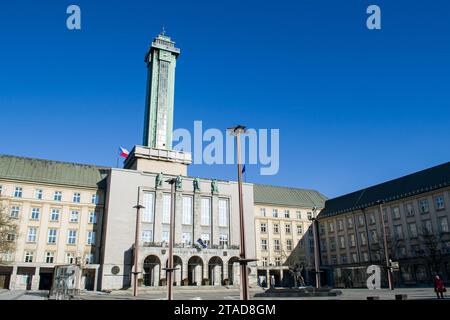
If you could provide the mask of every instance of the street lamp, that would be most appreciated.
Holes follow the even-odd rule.
[[[390,290],[394,290],[393,283],[392,275],[390,266],[390,262],[388,250],[387,238],[383,213],[383,206],[384,200],[380,200],[376,202],[379,204],[380,216],[383,231],[383,235],[385,256],[387,271],[388,282],[389,288]]]
[[[312,223],[313,232],[314,250],[314,256],[315,270],[316,288],[319,289],[320,287],[320,276],[319,259],[319,255],[318,240],[316,226],[316,219],[317,221],[316,214],[317,208],[315,205],[312,209],[313,211],[311,219]]]
[[[136,217],[136,230],[135,234],[134,251],[134,262],[133,283],[133,296],[137,296],[138,294],[137,288],[138,286],[138,276],[139,272],[138,267],[138,260],[139,242],[139,238],[140,216],[140,209],[146,208],[138,203],[137,205],[132,208],[135,208],[137,212]]]
[[[230,133],[236,137],[237,168],[238,170],[238,181],[239,203],[240,232],[240,257],[239,261],[241,270],[241,283],[240,290],[241,288],[240,296],[241,300],[249,300],[248,287],[248,279],[247,262],[257,261],[254,259],[246,259],[245,240],[244,216],[243,207],[242,175],[242,168],[240,150],[241,152],[240,134],[246,132],[246,126],[238,125],[227,129]]]
[[[171,185],[171,206],[169,230],[169,250],[167,268],[163,268],[167,273],[167,300],[173,300],[173,272],[178,268],[174,268],[173,263],[173,250],[175,233],[174,232],[175,208],[175,193],[177,178],[172,178],[166,181]]]

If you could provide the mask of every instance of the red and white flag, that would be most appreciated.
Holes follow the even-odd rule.
[[[119,147],[119,155],[125,158],[127,158],[129,154],[129,151],[126,149],[122,147]]]

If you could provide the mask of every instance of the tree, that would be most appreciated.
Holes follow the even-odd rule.
[[[372,242],[370,245],[370,249],[375,258],[376,261],[385,262],[384,236],[385,235],[376,233],[377,240],[375,243],[372,238]],[[400,240],[387,234],[386,236],[389,259],[394,260],[401,258],[401,253],[399,248],[400,246]]]
[[[420,254],[425,260],[430,268],[431,272],[438,273],[440,272],[442,263],[446,254],[443,252],[444,246],[443,247],[444,242],[441,235],[430,232],[430,230],[424,227],[421,231],[419,235],[419,240]]]
[[[15,232],[16,226],[13,218],[8,215],[5,207],[0,207],[0,263],[6,263],[8,259],[5,259],[5,255],[13,251],[15,247],[14,239],[15,237]]]

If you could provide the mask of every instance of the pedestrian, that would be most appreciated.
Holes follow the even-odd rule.
[[[438,276],[440,275],[436,275],[434,281],[434,290],[436,294],[438,299],[444,299],[444,297],[443,293],[446,292],[446,288],[445,288],[443,280]]]

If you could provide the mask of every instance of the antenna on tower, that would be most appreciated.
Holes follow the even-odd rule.
[[[166,31],[165,28],[164,24],[163,23],[161,35],[165,36]]]

